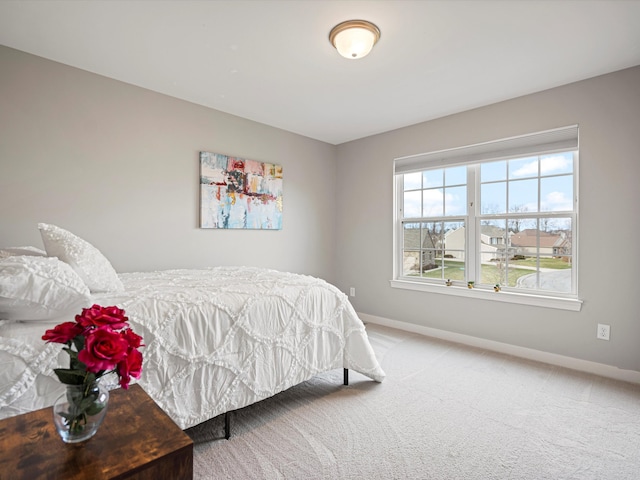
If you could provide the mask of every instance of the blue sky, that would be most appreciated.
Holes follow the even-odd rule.
[[[484,163],[480,170],[481,192],[481,212],[488,214],[494,213],[498,214],[515,211],[535,213],[539,211],[556,212],[573,210],[573,152],[555,154]],[[466,180],[467,174],[465,165],[408,174],[404,175],[404,217],[465,215],[467,198]],[[540,172],[540,182],[538,185],[538,172]],[[541,191],[538,199],[538,187]],[[421,213],[421,205],[424,209]]]

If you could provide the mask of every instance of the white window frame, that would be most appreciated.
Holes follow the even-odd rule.
[[[535,306],[575,311],[580,311],[582,303],[578,296],[577,272],[578,268],[578,158],[578,125],[566,127],[516,137],[451,149],[399,158],[394,159],[393,278],[390,282],[392,287],[411,290]],[[488,161],[510,159],[533,155],[539,155],[570,150],[575,150],[573,177],[574,191],[574,210],[572,216],[572,229],[574,233],[572,240],[572,283],[575,292],[568,294],[529,290],[522,292],[512,290],[496,292],[487,286],[479,286],[470,290],[465,284],[458,282],[452,286],[447,286],[443,281],[403,276],[403,228],[401,211],[404,201],[403,174],[430,169],[477,164]],[[465,219],[466,241],[466,278],[474,279],[479,268],[480,253],[473,251],[479,244],[476,233],[480,223],[479,207],[476,203],[476,191],[479,187],[479,174],[470,172],[467,185],[469,213]],[[538,212],[532,216],[540,217],[545,215]]]

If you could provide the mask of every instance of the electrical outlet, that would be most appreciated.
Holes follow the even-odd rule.
[[[598,324],[597,327],[597,338],[603,340],[607,340],[607,342],[610,338],[610,325],[602,324]]]
[[[355,297],[356,293],[355,291],[355,287],[350,287],[350,291],[349,295],[352,297]]]

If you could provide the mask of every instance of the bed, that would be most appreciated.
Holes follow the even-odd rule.
[[[48,344],[41,340],[44,331],[61,321],[68,321],[81,308],[95,303],[103,306],[116,305],[125,310],[134,331],[144,337],[143,372],[138,383],[183,430],[217,416],[255,403],[331,369],[346,369],[358,372],[379,383],[385,376],[370,345],[365,328],[345,295],[332,285],[318,278],[254,267],[223,267],[115,274],[112,268],[88,280],[82,275],[97,275],[96,259],[84,264],[72,256],[85,258],[88,250],[95,257],[99,252],[82,240],[57,227],[40,224],[46,251],[27,246],[27,251],[3,250],[0,254],[0,296],[0,381],[0,419],[51,405],[64,388],[53,374],[53,368],[67,365],[68,359],[58,344]],[[52,300],[50,293],[61,285],[73,292],[57,293]],[[46,284],[36,288],[44,276],[57,287]],[[68,247],[62,252],[57,249],[61,245]],[[12,279],[3,283],[3,275]],[[52,233],[55,240],[50,246]]]

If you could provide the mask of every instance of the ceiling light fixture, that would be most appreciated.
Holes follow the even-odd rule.
[[[380,37],[380,31],[378,27],[370,22],[362,20],[349,20],[341,23],[335,26],[331,31],[329,35],[329,39],[331,43],[343,57],[350,59],[358,59],[367,55],[371,50]]]

